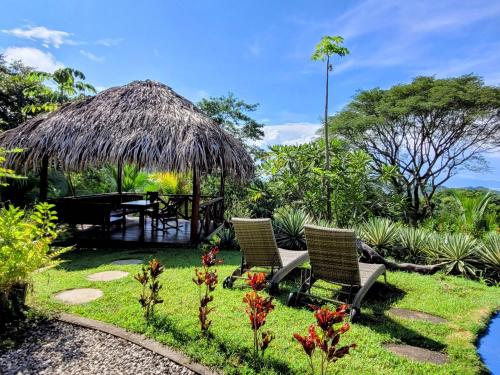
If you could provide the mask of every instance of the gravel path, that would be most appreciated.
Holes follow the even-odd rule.
[[[71,324],[55,321],[40,324],[35,331],[30,332],[25,342],[19,347],[0,354],[0,374],[25,375],[30,374],[62,374],[67,375],[76,374],[80,375],[89,374],[172,374],[190,375],[195,373],[190,370],[178,365],[164,357],[117,337],[101,332],[75,326]]]

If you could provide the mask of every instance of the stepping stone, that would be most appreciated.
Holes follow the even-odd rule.
[[[123,260],[118,260],[111,263],[113,265],[130,265],[141,264],[145,262],[143,260],[135,259],[121,259]]]
[[[393,353],[393,354],[420,362],[424,362],[436,364],[445,364],[448,360],[448,355],[443,353],[409,345],[399,344],[384,344],[385,348]]]
[[[445,319],[437,316],[422,312],[418,311],[410,310],[399,308],[392,308],[388,311],[392,314],[399,317],[407,319],[411,319],[425,321],[438,324],[439,323],[445,323],[448,321]]]
[[[104,271],[87,276],[87,279],[91,281],[110,281],[120,279],[125,277],[130,273],[123,271]]]
[[[97,299],[103,296],[103,292],[99,289],[85,288],[79,289],[73,289],[60,292],[55,295],[54,298],[66,304],[71,305],[75,305],[87,303]]]

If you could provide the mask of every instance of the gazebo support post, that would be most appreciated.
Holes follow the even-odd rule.
[[[123,168],[123,162],[121,159],[118,163],[117,168],[117,190],[120,195],[122,194],[122,186]]]
[[[224,216],[225,204],[225,172],[224,167],[222,167],[221,172],[220,189],[219,193],[222,198],[221,215]]]
[[[47,200],[48,192],[48,175],[49,159],[48,155],[44,155],[42,158],[41,166],[39,176],[40,180],[39,181],[39,198],[40,202],[44,202]]]
[[[193,198],[192,202],[191,223],[191,227],[190,240],[193,245],[197,245],[199,241],[198,230],[199,226],[200,196],[200,178],[195,168],[193,168],[193,192],[192,190]]]

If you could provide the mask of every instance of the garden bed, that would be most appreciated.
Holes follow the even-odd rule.
[[[269,316],[265,327],[275,333],[275,338],[267,352],[264,367],[256,365],[250,358],[252,336],[242,300],[245,290],[237,286],[229,291],[218,285],[212,305],[217,309],[210,315],[212,322],[210,339],[200,339],[199,333],[197,288],[191,280],[194,275],[194,268],[200,264],[199,250],[155,250],[148,254],[139,254],[128,251],[78,250],[64,255],[66,261],[57,268],[34,275],[34,292],[29,301],[31,305],[52,312],[63,311],[107,322],[151,337],[162,343],[181,350],[196,361],[222,370],[226,373],[280,373],[307,374],[308,362],[298,343],[291,336],[296,332],[303,333],[314,319],[308,308],[291,308],[286,306],[288,292],[295,288],[292,281],[282,286],[280,295],[276,298],[276,308]],[[434,374],[478,374],[483,367],[474,344],[478,333],[485,325],[489,316],[500,306],[500,288],[489,287],[478,282],[441,275],[425,276],[392,271],[388,276],[388,286],[378,282],[366,298],[360,321],[352,325],[352,329],[342,337],[342,344],[356,343],[358,347],[332,367],[331,373],[358,374],[389,374],[393,373]],[[142,267],[136,264],[110,264],[118,259],[135,258],[149,259],[154,256],[165,264],[166,271],[161,275],[163,304],[157,305],[157,319],[151,326],[146,325],[138,301],[141,285],[132,278]],[[390,343],[411,345],[447,354],[449,360],[443,365],[416,362],[393,354],[383,346]],[[54,294],[63,290],[75,288],[97,288],[103,291],[103,296],[89,303],[80,305],[65,305],[55,299]],[[440,317],[448,321],[440,324],[400,317],[389,312],[391,307],[420,311]],[[218,267],[220,280],[230,274],[240,262],[239,252],[222,252],[219,257],[224,259],[224,264]],[[128,276],[117,280],[102,282],[87,279],[88,275],[111,270],[130,272]]]

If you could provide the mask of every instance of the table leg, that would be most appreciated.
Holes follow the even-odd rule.
[[[140,210],[139,217],[140,234],[140,241],[142,242],[144,241],[145,221],[145,212],[144,210]]]

